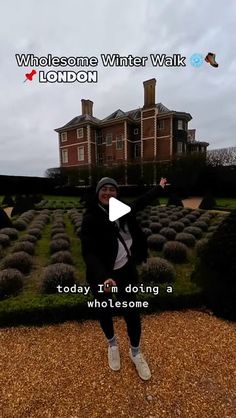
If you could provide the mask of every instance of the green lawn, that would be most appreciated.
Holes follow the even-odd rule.
[[[236,209],[236,199],[220,198],[216,198],[217,207],[221,207],[227,209]]]

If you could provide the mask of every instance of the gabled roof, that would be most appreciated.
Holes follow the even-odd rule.
[[[83,115],[81,115],[74,118],[66,124],[59,128],[55,129],[56,132],[63,129],[68,128],[70,128],[75,127],[81,123],[90,122],[92,122],[96,124],[100,124],[101,121],[97,118],[93,116],[91,116],[87,114]]]
[[[93,116],[87,114],[78,116],[74,118],[69,122],[63,126],[54,130],[58,132],[67,128],[72,128],[77,126],[82,123],[91,122],[97,125],[101,125],[107,122],[115,121],[119,119],[128,118],[134,121],[140,120],[141,116],[141,108],[136,108],[138,109],[133,109],[125,112],[120,109],[117,110],[108,116],[101,120]],[[185,115],[192,119],[191,115],[189,113],[174,111],[169,109],[161,103],[158,103],[155,105],[158,111],[158,114],[166,114],[170,113],[178,115],[180,114]]]
[[[124,112],[120,109],[117,110],[108,116],[106,118],[102,119],[102,123],[103,122],[115,119],[122,118],[126,116],[125,113],[126,112]]]
[[[136,108],[138,109],[134,109],[125,112],[120,109],[117,110],[102,120],[102,122],[104,122],[127,117],[134,120],[139,120],[141,117],[141,108]],[[164,113],[173,112],[171,111],[161,103],[156,104],[156,106],[158,110],[158,113]]]

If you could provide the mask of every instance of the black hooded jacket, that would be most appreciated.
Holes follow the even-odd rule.
[[[117,228],[115,222],[111,222],[107,213],[99,206],[98,201],[88,208],[83,217],[80,234],[82,249],[82,253],[86,266],[86,279],[89,284],[103,284],[105,280],[112,277],[112,273],[118,250]],[[146,193],[134,202],[131,206],[131,211],[121,219],[127,223],[132,238],[131,255],[131,259],[135,264],[139,264],[147,260],[148,250],[146,237],[139,225],[136,219],[136,212],[144,207],[157,197],[159,186]]]

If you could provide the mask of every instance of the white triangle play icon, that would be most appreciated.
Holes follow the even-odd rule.
[[[109,200],[109,219],[110,221],[114,221],[120,218],[131,211],[131,208],[127,205],[125,204],[113,197],[112,196]]]

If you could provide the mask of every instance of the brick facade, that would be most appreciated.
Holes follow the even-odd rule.
[[[128,112],[124,112],[120,109],[102,120],[93,117],[93,101],[82,99],[82,114],[60,128],[55,129],[59,136],[59,143],[60,163],[61,167],[78,167],[111,166],[126,163],[131,163],[170,160],[174,156],[182,155],[189,152],[206,152],[208,143],[195,141],[195,130],[188,130],[188,123],[192,118],[189,113],[172,111],[168,109],[161,103],[155,104],[155,91],[156,79],[144,81],[144,104],[142,108],[132,110]]]

